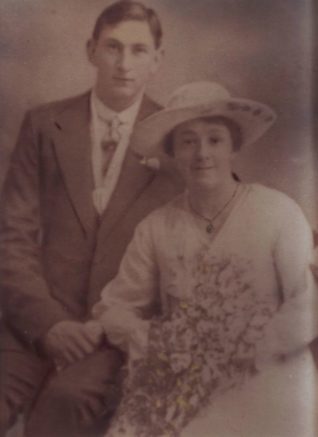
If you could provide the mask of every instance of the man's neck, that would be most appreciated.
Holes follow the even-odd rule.
[[[122,112],[131,107],[136,103],[141,100],[143,93],[142,93],[135,97],[130,99],[124,97],[122,98],[114,97],[106,93],[102,93],[96,86],[95,91],[96,95],[101,102],[107,107],[115,112],[119,113]]]

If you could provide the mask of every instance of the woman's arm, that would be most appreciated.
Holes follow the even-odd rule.
[[[149,322],[147,320],[153,312],[153,306],[156,300],[159,274],[154,251],[151,228],[151,218],[146,218],[143,222],[138,225],[133,238],[127,249],[120,266],[117,276],[109,283],[105,287],[101,293],[101,300],[94,306],[92,311],[94,318],[101,323],[109,341],[121,349],[128,352],[135,357],[143,353],[147,343],[147,335]]]
[[[262,362],[295,353],[307,346],[314,339],[318,336],[318,295],[317,284],[314,280],[310,267],[313,253],[313,242],[311,230],[300,208],[292,202],[285,215],[273,253],[277,276],[282,292],[282,303],[265,330],[265,336],[258,345],[258,361]]]

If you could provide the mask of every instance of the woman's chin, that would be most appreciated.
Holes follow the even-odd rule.
[[[196,178],[192,180],[191,186],[205,191],[210,190],[215,190],[219,185],[220,187],[220,181],[215,178],[211,178],[211,176],[207,177],[206,175],[200,175],[200,177],[196,177]]]

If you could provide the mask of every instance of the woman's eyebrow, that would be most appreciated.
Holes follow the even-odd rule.
[[[198,134],[194,131],[190,129],[186,130],[184,130],[180,132],[180,135],[196,135]]]
[[[209,131],[222,131],[224,130],[224,126],[220,125],[221,126],[207,126],[209,127]]]

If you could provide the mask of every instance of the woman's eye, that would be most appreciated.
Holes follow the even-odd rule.
[[[218,137],[212,136],[214,137],[210,137],[209,140],[210,144],[215,145],[219,143],[220,142],[220,138]]]
[[[183,144],[188,145],[193,145],[195,144],[195,140],[193,139],[184,139],[183,142]]]

